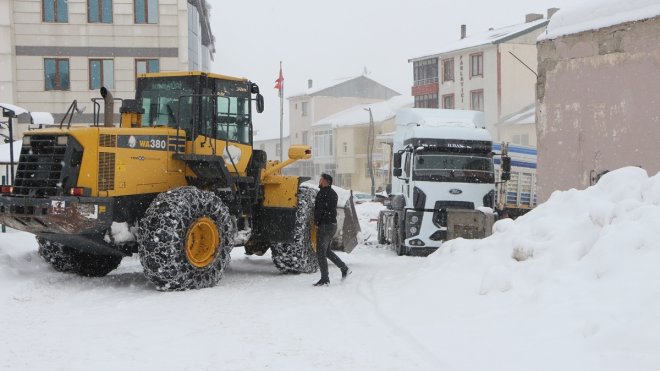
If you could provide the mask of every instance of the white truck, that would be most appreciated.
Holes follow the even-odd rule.
[[[480,224],[478,214],[485,214],[475,210],[485,207],[494,209],[496,204],[496,184],[493,143],[489,133],[484,127],[484,116],[482,112],[459,110],[405,108],[398,111],[396,118],[396,129],[393,140],[393,164],[390,203],[387,209],[380,211],[378,219],[378,243],[383,244],[392,244],[399,255],[427,255],[440,247],[443,241],[461,235],[453,233],[447,220],[453,209],[475,214],[467,218]],[[503,156],[502,178],[510,177],[510,158]]]

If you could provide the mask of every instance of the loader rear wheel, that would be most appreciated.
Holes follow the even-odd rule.
[[[82,276],[93,277],[103,277],[118,267],[122,260],[122,256],[92,254],[80,251],[57,242],[51,241],[41,237],[37,237],[39,255],[55,269],[60,272],[74,273]]]
[[[137,240],[140,260],[147,278],[161,291],[177,291],[210,287],[214,286],[219,282],[230,259],[230,253],[233,246],[235,227],[228,208],[216,194],[193,187],[180,187],[158,195],[149,207],[140,223]]]
[[[318,271],[318,262],[312,242],[313,214],[315,198],[317,191],[311,188],[301,187],[298,192],[298,200],[295,218],[295,223],[293,243],[278,243],[271,246],[271,252],[273,261],[276,267],[283,273],[312,273]]]

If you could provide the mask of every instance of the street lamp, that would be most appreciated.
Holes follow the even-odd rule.
[[[371,108],[363,108],[364,110],[369,112],[369,127],[367,149],[367,158],[369,169],[369,173],[371,180],[371,197],[375,196],[375,184],[373,164],[373,157],[374,135],[374,131],[375,131],[374,127],[373,116]]]

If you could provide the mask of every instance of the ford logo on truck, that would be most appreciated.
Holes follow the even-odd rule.
[[[462,190],[458,189],[453,189],[449,190],[449,193],[453,195],[458,195],[462,193]]]

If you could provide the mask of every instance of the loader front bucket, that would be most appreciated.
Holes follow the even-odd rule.
[[[337,220],[339,228],[333,238],[332,249],[342,251],[349,253],[358,245],[358,232],[360,232],[360,227],[354,203],[352,191],[351,190],[351,195],[343,207],[337,206]]]

